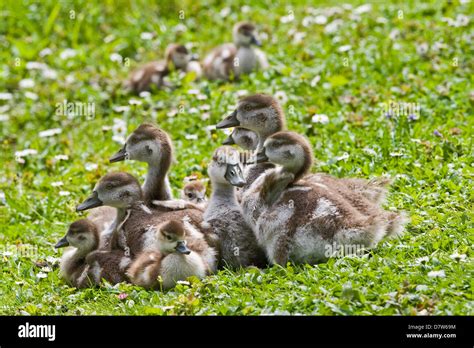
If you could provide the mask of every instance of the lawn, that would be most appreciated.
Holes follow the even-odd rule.
[[[258,0],[245,7],[243,1],[162,1],[154,5],[144,1],[130,2],[94,1],[58,2],[3,1],[0,7],[0,229],[0,315],[123,315],[127,314],[232,315],[289,314],[324,315],[474,315],[473,288],[473,113],[474,95],[472,2],[391,3],[385,2],[338,4],[331,2],[314,3],[311,7],[299,2],[277,4],[269,0]],[[403,237],[384,242],[364,256],[334,258],[325,264],[222,271],[203,280],[192,279],[165,293],[149,291],[128,284],[81,290],[69,287],[58,277],[58,261],[62,252],[52,248],[71,222],[86,215],[75,213],[75,206],[85,198],[99,178],[109,171],[124,170],[142,178],[147,168],[137,161],[110,165],[106,159],[118,149],[124,137],[143,121],[152,121],[171,134],[177,155],[169,177],[176,197],[185,177],[194,174],[205,177],[207,161],[227,134],[212,127],[233,109],[239,96],[258,92],[277,95],[286,113],[288,129],[307,134],[317,157],[312,172],[323,171],[339,177],[350,176],[368,178],[387,174],[395,179],[385,209],[405,210],[411,218]],[[177,88],[141,97],[124,93],[120,85],[135,65],[163,57],[164,48],[171,42],[189,43],[201,58],[214,46],[231,40],[231,26],[240,19],[256,22],[271,69],[251,74],[234,83],[200,81],[174,73],[169,79]],[[64,102],[90,106],[94,112],[63,112]]]

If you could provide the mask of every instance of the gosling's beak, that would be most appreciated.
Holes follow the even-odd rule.
[[[58,241],[56,245],[55,244],[55,248],[60,248],[64,247],[69,246],[69,243],[66,236],[64,237]]]
[[[191,251],[186,245],[184,241],[178,241],[178,243],[176,247],[176,251],[182,254],[190,255]]]
[[[267,161],[269,160],[265,153],[265,149],[263,149],[262,152],[258,153],[256,159],[256,163],[268,162]]]
[[[197,54],[192,54],[190,58],[190,61],[199,61],[199,55]]]
[[[221,129],[233,127],[238,126],[240,125],[240,121],[237,118],[237,110],[236,110],[233,112],[223,120],[216,125],[217,130],[218,129]]]
[[[227,164],[226,172],[224,177],[231,185],[239,187],[243,187],[246,183],[241,168],[239,164]]]
[[[98,194],[95,190],[85,201],[77,206],[76,209],[77,212],[86,210],[103,205],[103,202],[98,198]]]
[[[235,143],[231,135],[230,135],[221,143],[224,145],[231,145],[235,144]]]
[[[261,46],[262,46],[261,42],[257,39],[255,35],[252,35],[251,42],[251,44],[253,44],[260,47]]]
[[[124,145],[119,151],[109,158],[109,162],[112,163],[125,160],[126,156],[126,152],[125,147]]]

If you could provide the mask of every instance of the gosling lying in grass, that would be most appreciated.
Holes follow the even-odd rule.
[[[131,262],[130,258],[125,256],[123,252],[118,250],[112,251],[101,251],[97,250],[100,238],[98,229],[94,223],[87,219],[82,219],[72,223],[69,228],[66,234],[55,246],[55,248],[61,248],[71,246],[69,250],[65,251],[60,262],[60,275],[65,279],[67,283],[78,288],[90,287],[101,284],[102,278],[113,284],[119,283],[127,280],[125,273]]]
[[[206,247],[202,244],[190,242],[189,244],[186,236],[193,233],[192,231],[187,231],[185,225],[179,221],[175,220],[171,220],[163,223],[157,226],[148,250],[139,255],[128,270],[128,275],[132,283],[146,288],[157,289],[168,289],[174,287],[178,281],[183,281],[192,276],[202,278],[209,274],[211,270],[203,253]]]

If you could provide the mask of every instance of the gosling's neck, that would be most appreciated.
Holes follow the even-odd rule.
[[[98,248],[98,244],[96,241],[93,245],[89,246],[76,247],[76,251],[74,253],[74,259],[79,260],[85,258],[89,253]]]
[[[210,200],[204,216],[205,218],[212,215],[214,211],[215,212],[222,211],[222,208],[227,208],[238,207],[235,191],[235,187],[229,184],[217,183],[212,183],[213,188]]]
[[[144,200],[148,204],[153,200],[168,200],[172,199],[172,195],[168,177],[167,173],[169,169],[169,165],[164,165],[164,160],[153,162],[148,163],[148,169],[144,185],[143,184]]]
[[[110,231],[115,231],[123,220],[125,219],[127,212],[127,208],[123,207],[119,207],[121,208],[116,208],[116,216],[112,223],[110,227],[109,226]]]

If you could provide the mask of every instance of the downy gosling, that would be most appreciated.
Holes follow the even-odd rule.
[[[236,23],[233,29],[233,43],[225,44],[216,48],[204,59],[203,66],[205,76],[211,80],[228,80],[233,78],[237,78],[242,74],[247,74],[257,69],[264,69],[268,68],[268,62],[265,55],[262,51],[253,48],[252,45],[260,46],[261,45],[257,38],[256,29],[253,24],[245,22]]]
[[[202,278],[209,274],[211,270],[205,259],[201,254],[204,246],[200,246],[194,243],[188,243],[186,229],[183,223],[175,220],[171,220],[163,223],[157,227],[153,237],[152,245],[149,246],[150,251],[146,251],[139,255],[130,268],[128,272],[129,277],[132,283],[146,288],[159,289],[168,289],[174,287],[178,281],[183,281],[192,276]]]
[[[292,132],[279,132],[266,139],[258,160],[262,161],[267,160],[275,164],[276,168],[268,170],[255,181],[247,191],[243,193],[242,202],[244,217],[253,228],[260,246],[264,248],[270,261],[284,266],[289,261],[312,264],[325,261],[332,255],[332,251],[336,248],[347,250],[352,247],[373,248],[382,238],[396,236],[402,233],[405,221],[403,215],[386,211],[366,200],[366,204],[371,210],[363,213],[355,207],[342,195],[330,186],[315,183],[305,178],[312,164],[313,156],[309,142],[304,137]],[[348,190],[347,195],[352,195],[352,191]]]
[[[90,287],[101,284],[102,278],[113,284],[119,283],[127,280],[125,273],[132,260],[125,256],[123,252],[119,251],[97,251],[99,244],[99,232],[96,225],[87,219],[82,219],[72,223],[69,228],[66,234],[55,246],[55,248],[72,247],[64,252],[60,262],[60,276],[64,278],[68,284],[78,288]]]
[[[139,183],[132,175],[123,172],[107,173],[96,185],[91,196],[76,208],[79,211],[102,205],[113,206],[117,211],[117,217],[112,226],[112,249],[123,249],[128,256],[135,257],[143,251],[150,248],[154,227],[164,221],[171,220],[177,220],[189,225],[193,233],[188,239],[211,244],[215,243],[214,236],[201,226],[203,219],[203,212],[192,203],[188,202],[181,206],[172,207],[152,204],[148,205],[144,203]],[[208,264],[215,265],[215,258],[212,247],[207,246],[208,250]]]
[[[169,135],[163,130],[149,123],[143,123],[128,136],[124,145],[120,150],[108,160],[112,163],[125,160],[134,160],[147,163],[148,169],[143,189],[144,199],[147,204],[154,200],[172,200],[171,188],[167,174],[173,159],[173,146]]]
[[[194,180],[185,184],[182,190],[181,195],[181,199],[191,202],[204,209],[207,205],[206,187],[201,180]]]
[[[162,88],[170,85],[165,81],[165,77],[174,69],[189,72],[193,71],[198,79],[202,74],[202,70],[198,61],[196,61],[195,56],[191,55],[185,46],[176,44],[170,44],[165,51],[165,59],[158,61],[148,63],[138,68],[131,73],[128,80],[125,83],[125,89],[138,93],[151,90],[153,86],[158,89]]]
[[[237,201],[236,194],[234,186],[243,186],[245,182],[242,171],[239,152],[235,149],[229,146],[224,146],[217,148],[208,167],[208,172],[212,185],[212,194],[207,208],[204,214],[204,219],[219,239],[219,268],[226,266],[234,269],[241,267],[252,266],[263,267],[267,265],[267,261],[264,253],[258,244],[251,228],[246,222],[243,216],[241,208]]]

